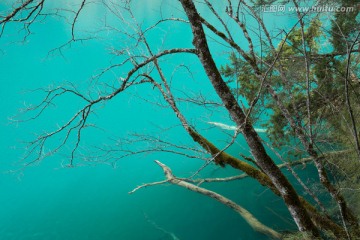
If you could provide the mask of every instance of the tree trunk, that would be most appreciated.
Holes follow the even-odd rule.
[[[226,107],[235,123],[241,128],[243,134],[258,165],[271,180],[280,193],[300,231],[312,233],[315,237],[319,237],[319,232],[311,220],[304,207],[303,207],[295,190],[280,170],[268,155],[265,150],[258,135],[255,131],[251,123],[248,122],[246,116],[242,110],[228,87],[222,78],[211,55],[201,21],[200,17],[192,0],[180,0],[190,22],[193,35],[193,44],[197,50],[199,58],[208,77],[217,93]]]

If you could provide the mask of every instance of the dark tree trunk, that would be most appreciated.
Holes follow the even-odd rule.
[[[192,0],[180,0],[190,22],[193,34],[193,44],[197,50],[199,58],[208,77],[217,93],[226,107],[235,123],[241,128],[243,134],[258,165],[271,180],[280,193],[300,231],[312,233],[315,237],[319,237],[319,233],[299,199],[298,195],[295,190],[266,152],[264,147],[258,135],[242,110],[228,87],[222,78],[211,55],[201,21],[200,17]]]

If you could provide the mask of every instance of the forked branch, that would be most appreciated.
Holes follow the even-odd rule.
[[[208,190],[182,180],[174,176],[170,168],[164,164],[157,160],[154,161],[163,169],[166,179],[166,180],[158,182],[149,183],[139,186],[133,190],[128,193],[131,194],[140,189],[150,186],[157,185],[169,182],[169,183],[183,187],[190,190],[212,198],[236,211],[239,215],[243,217],[246,222],[256,231],[266,235],[274,239],[281,239],[281,234],[265,225],[252,215],[249,211],[237,204],[231,200],[213,191]]]

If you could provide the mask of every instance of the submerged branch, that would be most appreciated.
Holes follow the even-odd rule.
[[[281,234],[263,224],[248,211],[234,202],[227,198],[217,193],[197,186],[188,182],[182,180],[174,176],[170,168],[165,165],[157,160],[155,161],[163,170],[167,180],[162,181],[160,182],[150,183],[139,186],[129,193],[133,193],[141,188],[153,185],[161,184],[162,183],[169,182],[172,184],[180,186],[190,190],[210,197],[229,207],[235,211],[241,216],[242,216],[247,223],[256,231],[266,235],[274,239],[281,239]]]
[[[243,179],[249,177],[249,175],[245,173],[235,176],[219,178],[207,178],[191,180],[190,179],[186,179],[187,181],[191,181],[200,185],[205,182],[226,182]],[[310,157],[304,158],[291,162],[288,162],[277,165],[280,169],[293,166],[301,165],[305,166],[308,163],[313,161],[313,158]],[[322,158],[325,158],[331,156],[335,156],[341,154],[348,153],[351,151],[349,150],[342,150],[340,151],[334,151],[323,154]]]

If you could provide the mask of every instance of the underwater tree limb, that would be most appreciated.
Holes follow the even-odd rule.
[[[242,179],[249,177],[249,175],[245,173],[244,174],[236,175],[236,176],[217,178],[209,178],[197,179],[193,180],[193,182],[198,184],[199,185],[206,182],[225,182]],[[282,169],[288,166],[291,166],[304,165],[312,161],[314,159],[310,158],[303,158],[301,159],[293,162],[283,163],[278,165],[278,168]],[[337,151],[336,152],[332,152],[330,153],[336,154],[345,151]]]
[[[281,234],[263,224],[248,211],[234,202],[227,198],[217,193],[197,186],[188,182],[182,180],[174,176],[170,168],[164,164],[157,160],[154,161],[163,169],[166,179],[166,180],[160,182],[150,183],[139,186],[133,190],[128,193],[133,193],[138,190],[145,187],[159,184],[168,182],[172,184],[180,186],[190,190],[210,197],[229,207],[235,211],[244,218],[245,221],[256,231],[266,235],[274,239],[281,239]]]
[[[181,178],[181,180],[190,181],[188,182],[196,183],[198,187],[199,186],[204,183],[219,182],[226,182],[243,179],[249,177],[249,175],[245,173],[239,175],[227,177],[213,178],[201,178],[197,179]],[[305,167],[306,164],[312,162],[313,160],[312,158],[308,157],[307,158],[303,158],[292,162],[287,162],[277,165],[281,169],[299,165],[303,165]],[[338,151],[334,151],[330,152],[324,154],[326,157],[339,155],[340,154],[348,153],[350,151],[348,150],[342,150]]]
[[[143,184],[135,188],[131,191],[130,190],[129,194],[133,194],[134,193],[138,190],[142,188],[145,188],[151,186],[163,184],[169,182],[169,180],[165,180],[161,181],[155,182]]]
[[[240,127],[245,139],[249,146],[252,154],[255,158],[257,163],[269,178],[274,185],[279,191],[290,213],[298,226],[299,231],[311,233],[315,238],[321,236],[299,199],[299,196],[288,180],[282,173],[267,153],[258,135],[255,131],[253,125],[247,120],[242,108],[239,105],[218,70],[211,54],[202,24],[201,18],[197,10],[193,1],[189,0],[180,0],[182,6],[189,20],[193,35],[193,44],[198,52],[198,57],[214,89],[218,94],[235,123]]]

